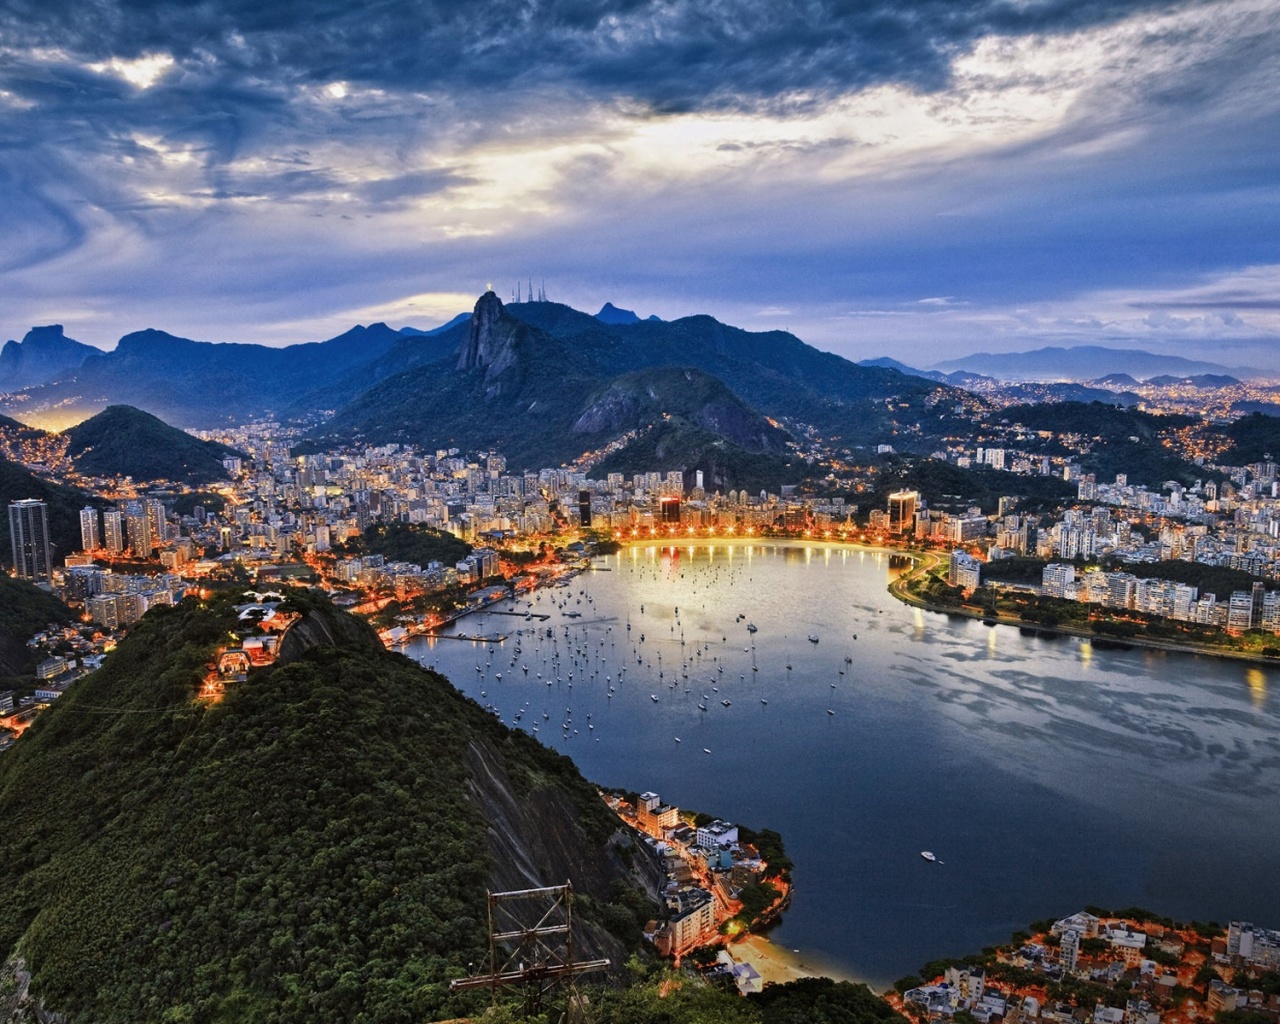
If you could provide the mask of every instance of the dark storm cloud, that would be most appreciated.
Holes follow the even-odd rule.
[[[796,94],[820,95],[891,80],[930,90],[947,83],[951,58],[988,34],[1056,33],[1106,23],[1158,5],[1154,0],[1048,0],[1024,3],[1001,0],[918,0],[914,2],[823,0],[784,4],[769,0],[615,0],[611,2],[511,0],[385,3],[372,6],[327,0],[226,0],[192,4],[24,0],[7,4],[0,16],[0,34],[19,46],[63,49],[86,61],[130,58],[162,49],[181,63],[214,61],[231,74],[270,82],[323,82],[341,79],[379,88],[460,91],[500,89],[514,85],[557,85],[607,97],[624,96],[659,111],[796,102]]]
[[[1128,307],[1137,322],[1152,311],[1266,311],[1273,291],[1173,295],[1195,275],[1279,262],[1280,15],[1259,2],[893,0],[614,0],[440,2],[5,0],[0,6],[0,281],[11,317],[51,322],[80,297],[119,311],[122,334],[143,310],[160,327],[185,314],[197,334],[229,337],[203,317],[250,329],[377,307],[413,295],[471,289],[502,273],[573,283],[585,305],[612,298],[664,314],[800,308],[798,319],[752,326],[838,327],[807,337],[838,349],[851,323],[894,322],[922,336],[990,310],[1104,290],[1161,291],[1160,300]],[[1043,334],[1114,330],[1115,312],[1080,301],[1025,321]],[[897,146],[864,115],[879,85],[907,106],[902,135],[921,124],[932,148]],[[1071,41],[1088,53],[1078,82],[1054,50],[1054,36],[1094,27],[1115,29]],[[961,59],[989,39],[1016,55]],[[954,296],[953,306],[920,305],[927,296]],[[151,78],[132,60],[159,60]],[[1019,106],[1019,91],[1047,101]]]

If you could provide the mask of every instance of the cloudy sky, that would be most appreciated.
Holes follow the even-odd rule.
[[[1175,3],[1112,0],[232,0],[4,0],[0,5],[0,338],[20,337],[30,325],[61,321],[73,337],[108,348],[126,331],[153,326],[198,339],[282,344],[331,336],[359,321],[432,327],[469,306],[490,281],[504,299],[519,280],[545,281],[550,297],[593,312],[605,301],[668,318],[702,312],[750,328],[786,327],[816,345],[856,358],[889,354],[921,366],[977,350],[1009,351],[1049,344],[1116,344],[1280,369],[1280,5],[1271,0]]]

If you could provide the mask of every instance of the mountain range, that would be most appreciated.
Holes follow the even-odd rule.
[[[939,386],[886,369],[860,367],[836,355],[817,351],[786,332],[749,333],[701,315],[670,322],[647,320],[611,324],[555,302],[505,304],[491,291],[480,298],[469,322],[436,336],[431,360],[384,380],[337,409],[337,415],[312,431],[308,443],[312,450],[337,444],[402,442],[437,448],[454,446],[503,451],[513,466],[534,468],[566,462],[634,431],[637,457],[628,460],[629,443],[609,457],[617,471],[653,468],[638,453],[652,450],[639,442],[659,432],[670,467],[703,471],[708,487],[735,487],[784,472],[791,458],[781,419],[812,425],[851,444],[867,444],[892,432],[899,410],[915,421],[937,400]]]
[[[881,367],[862,367],[780,331],[751,333],[700,315],[667,322],[607,304],[594,316],[545,300],[504,305],[491,291],[468,313],[432,330],[392,329],[383,323],[357,327],[329,341],[280,348],[199,342],[151,329],[125,335],[111,353],[94,350],[76,366],[0,400],[0,409],[31,423],[61,427],[115,405],[135,406],[183,428],[210,427],[267,416],[298,421],[322,419],[303,445],[406,442],[432,447],[502,450],[517,469],[556,465],[609,446],[609,465],[615,471],[647,470],[656,453],[672,468],[703,470],[709,486],[773,485],[802,476],[787,430],[808,427],[853,446],[879,443],[910,423],[897,442],[929,443],[918,423],[946,407],[947,387]],[[50,329],[29,334],[23,349],[32,357],[62,336]]]
[[[59,429],[103,410],[109,405],[132,405],[182,427],[210,428],[277,413],[307,393],[379,358],[408,337],[379,322],[369,326],[358,326],[328,341],[277,348],[249,344],[200,342],[152,329],[126,334],[110,353],[95,349],[74,369],[10,397],[0,405],[0,410],[34,424]],[[37,352],[49,339],[28,334],[24,349],[35,341]]]
[[[310,452],[337,445],[407,443],[424,447],[501,451],[515,470],[579,462],[602,471],[627,473],[664,467],[702,473],[709,489],[776,485],[804,478],[802,435],[811,432],[850,450],[889,443],[899,450],[928,452],[953,433],[964,389],[999,391],[1014,402],[1099,401],[1128,407],[1140,400],[1133,391],[1113,389],[1146,376],[1173,386],[1222,386],[1232,380],[1220,366],[1146,352],[1089,347],[1001,355],[979,354],[923,371],[888,357],[859,364],[809,346],[786,331],[747,332],[702,315],[662,322],[607,303],[595,316],[547,300],[506,304],[488,291],[471,311],[431,330],[360,325],[330,340],[281,348],[190,341],[154,329],[127,334],[112,352],[89,351],[54,328],[34,328],[20,346],[23,365],[55,367],[80,358],[80,364],[0,401],[1,408],[32,422],[49,419],[77,420],[111,406],[132,405],[183,427],[209,427],[269,416],[313,425],[297,449]],[[1085,381],[1028,382],[1079,376],[1088,367]]]
[[[1083,380],[1113,374],[1125,374],[1138,379],[1165,376],[1177,379],[1195,375],[1214,374],[1246,379],[1267,379],[1276,377],[1276,373],[1247,367],[1230,368],[1220,364],[1132,349],[1118,349],[1099,346],[1078,346],[1069,348],[1049,347],[1018,353],[977,353],[935,364],[934,370],[947,374],[958,371],[976,373],[1003,380],[1025,381],[1042,380]]]

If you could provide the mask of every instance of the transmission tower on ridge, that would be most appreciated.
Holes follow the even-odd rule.
[[[608,959],[575,960],[572,912],[572,884],[505,892],[488,892],[489,950],[488,972],[451,981],[450,991],[490,988],[496,1001],[498,987],[523,986],[526,1014],[539,1013],[546,994],[563,981],[571,987],[576,976],[606,969],[612,964]]]

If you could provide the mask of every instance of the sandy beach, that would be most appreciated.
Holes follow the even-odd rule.
[[[829,977],[839,980],[858,982],[863,981],[848,972],[828,963],[815,963],[803,953],[798,954],[787,948],[778,945],[759,935],[749,935],[744,938],[727,946],[727,950],[736,962],[751,964],[760,975],[764,983],[785,983],[809,977]]]

